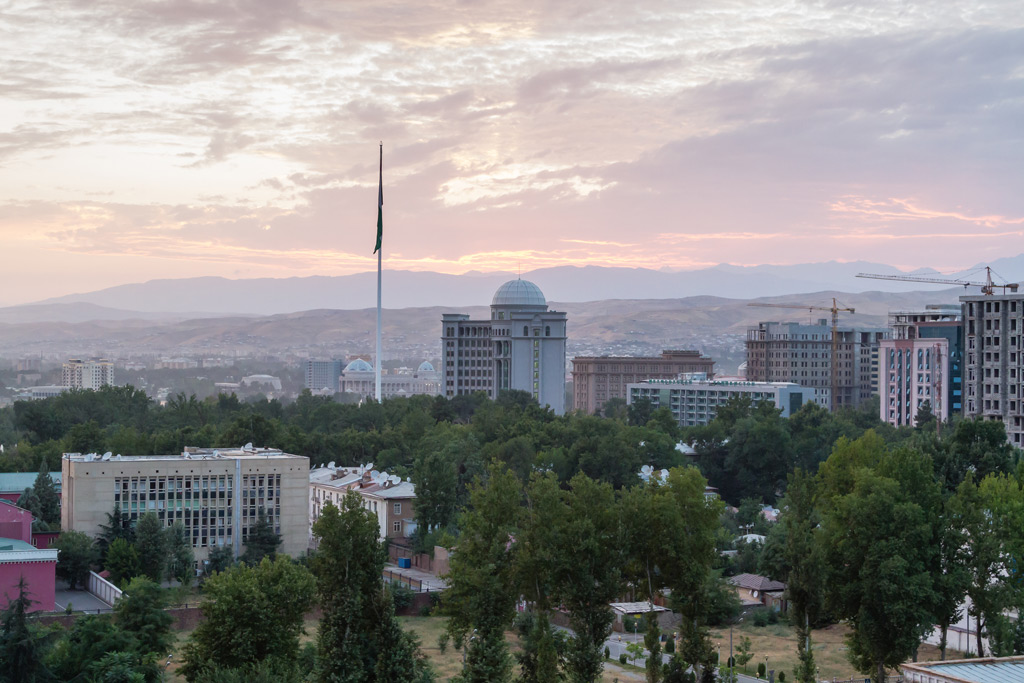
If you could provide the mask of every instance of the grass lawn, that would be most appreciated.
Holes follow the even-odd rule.
[[[787,681],[792,680],[797,660],[795,630],[787,624],[781,623],[758,628],[747,621],[733,629],[733,652],[743,636],[751,639],[753,656],[746,668],[746,673],[753,675],[757,673],[757,664],[768,656],[768,669],[775,669],[777,679],[778,671],[786,671]],[[849,628],[840,624],[812,631],[812,646],[820,679],[842,678],[847,679],[853,676],[859,676],[847,659],[844,638]],[[712,629],[712,639],[716,649],[721,645],[721,662],[727,662],[729,654],[729,629]],[[925,644],[920,647],[918,659],[922,661],[931,661],[939,659],[939,651],[935,646]],[[743,667],[737,667],[738,672],[743,672]]]

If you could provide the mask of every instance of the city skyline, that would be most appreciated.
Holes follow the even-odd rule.
[[[538,268],[562,264],[685,268],[859,259],[954,271],[1003,256],[1024,236],[1020,127],[1024,21],[1014,3],[774,3],[583,3],[345,3],[54,2],[44,5],[14,0],[1,12],[0,225],[6,257],[0,287],[9,292],[32,288],[25,301],[156,278],[219,275],[234,278],[348,274],[372,270],[377,143],[384,141],[385,267],[450,273]]]

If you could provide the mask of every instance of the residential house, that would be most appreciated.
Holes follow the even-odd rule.
[[[787,608],[787,603],[784,596],[786,587],[784,583],[772,580],[760,575],[743,573],[729,578],[728,582],[734,586],[744,609],[754,608],[762,606],[785,612]]]

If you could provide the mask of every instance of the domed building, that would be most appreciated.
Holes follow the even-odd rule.
[[[536,284],[517,278],[501,285],[492,298],[490,320],[471,320],[467,314],[442,314],[443,389],[446,396],[451,397],[484,391],[493,399],[503,390],[521,390],[531,394],[542,406],[548,406],[557,414],[564,414],[565,400],[567,317],[565,313],[549,310],[545,296]]]
[[[440,375],[429,361],[423,361],[414,372],[409,368],[400,368],[383,372],[381,379],[381,390],[384,399],[415,395],[437,395],[441,393]],[[356,358],[347,364],[341,372],[338,382],[338,390],[343,393],[356,393],[363,399],[372,399],[375,394],[375,370],[372,364],[361,358]]]

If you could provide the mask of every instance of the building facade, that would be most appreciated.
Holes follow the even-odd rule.
[[[328,361],[306,360],[305,367],[304,388],[314,391],[326,390],[331,394],[338,392],[339,379],[346,364],[341,360],[333,359]]]
[[[372,469],[372,464],[356,467],[335,467],[333,462],[326,466],[309,471],[309,499],[310,543],[315,542],[312,532],[312,525],[321,515],[324,507],[329,503],[339,508],[348,492],[352,491],[359,495],[363,506],[377,518],[381,539],[408,538],[415,528],[415,487],[411,482]]]
[[[565,404],[567,317],[564,312],[550,311],[542,291],[533,283],[519,279],[504,283],[492,297],[490,320],[472,320],[466,314],[442,314],[443,394],[450,397],[483,391],[495,399],[502,390],[520,390],[528,393],[543,406],[548,406],[557,414],[564,414]]]
[[[681,374],[702,373],[710,380],[714,375],[714,361],[695,350],[666,350],[658,357],[577,357],[572,359],[572,371],[574,402],[574,409],[583,411],[589,415],[598,414],[606,400],[613,398],[627,399],[627,385],[649,379],[677,379]]]
[[[746,344],[746,376],[748,380],[764,382],[790,382],[821,390],[832,390],[832,342],[831,327],[825,319],[816,324],[812,325],[792,322],[761,322],[757,328],[748,329]],[[878,351],[880,341],[889,337],[890,333],[887,328],[864,328],[840,327],[837,331],[837,390],[834,399],[835,407],[855,407],[873,395],[878,388],[880,359]]]
[[[880,392],[879,418],[896,426],[916,426],[916,415],[926,401],[930,405],[932,413],[941,421],[947,421],[951,411],[945,396],[946,388],[950,385],[949,368],[949,347],[947,339],[887,339],[880,343],[883,381]]]
[[[32,513],[3,500],[0,504],[0,610],[8,607],[9,599],[17,596],[19,583],[24,580],[30,597],[34,604],[29,607],[29,611],[53,611],[55,607],[55,572],[58,556],[58,550],[36,547],[32,542]]]
[[[1024,374],[1024,294],[1013,293],[1001,295],[961,296],[965,348],[963,411],[964,417],[1003,421],[1010,444],[1019,448],[1024,446],[1024,394],[1021,390]]]
[[[69,388],[98,390],[103,386],[114,384],[113,362],[105,359],[97,359],[86,361],[79,359],[70,359],[62,365],[62,385]]]
[[[691,380],[685,379],[675,380],[651,380],[629,384],[627,403],[631,405],[638,400],[646,398],[654,409],[666,407],[681,426],[707,425],[716,416],[718,408],[735,396],[748,396],[755,404],[764,401],[772,402],[775,407],[781,410],[781,417],[789,417],[800,409],[804,403],[814,402],[815,393],[813,389],[792,383],[740,381]]]
[[[184,525],[200,567],[213,547],[229,546],[238,557],[261,508],[281,539],[280,552],[296,557],[308,548],[308,458],[268,448],[209,449],[188,447],[181,455],[125,456],[67,453],[62,458],[62,529],[80,531],[96,537],[116,506],[133,521],[146,512],[155,511],[166,526],[180,520]]]

